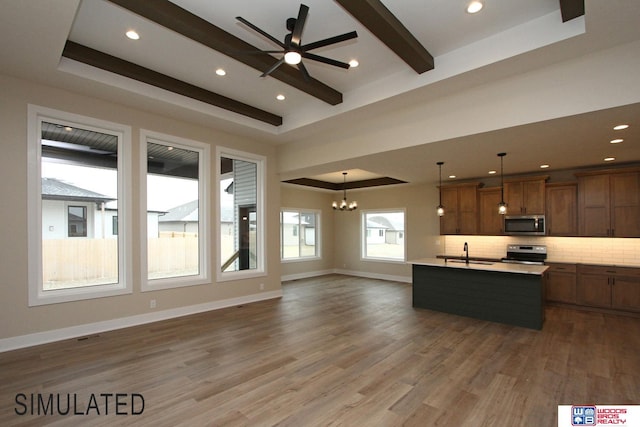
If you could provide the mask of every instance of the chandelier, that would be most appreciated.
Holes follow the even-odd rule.
[[[347,204],[346,187],[346,178],[347,172],[342,172],[344,181],[343,182],[343,200],[339,203],[335,201],[333,202],[332,206],[334,210],[348,211],[352,211],[357,209],[357,202],[353,201]]]

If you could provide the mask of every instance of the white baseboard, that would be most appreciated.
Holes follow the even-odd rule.
[[[308,278],[321,276],[335,273],[335,270],[329,269],[330,270],[325,270],[309,272],[300,273],[281,276],[281,282],[287,281],[303,279]]]
[[[282,290],[264,292],[257,294],[177,308],[93,323],[14,337],[0,339],[0,353],[17,349],[95,334],[174,318],[245,304],[282,297]]]

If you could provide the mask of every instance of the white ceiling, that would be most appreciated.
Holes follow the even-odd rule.
[[[303,0],[310,9],[303,36],[303,44],[355,30],[359,38],[313,51],[321,55],[346,62],[356,58],[361,65],[348,71],[307,60],[303,61],[312,76],[343,93],[344,102],[333,107],[271,77],[259,78],[260,72],[104,0],[54,0],[40,1],[4,0],[0,7],[0,73],[33,80],[255,138],[271,144],[284,145],[304,141],[306,137],[350,125],[340,118],[355,113],[364,120],[374,120],[381,109],[415,102],[425,87],[443,87],[454,78],[460,87],[484,84],[492,79],[484,70],[491,66],[496,75],[508,74],[509,58],[519,58],[521,67],[527,60],[539,65],[640,39],[640,1],[614,0],[604,2],[617,8],[617,13],[604,10],[600,0],[587,0],[587,15],[562,24],[558,0],[485,0],[486,8],[475,16],[464,12],[468,0],[382,0],[385,5],[435,58],[435,69],[419,75],[415,72],[337,3],[329,0]],[[615,110],[601,112],[532,124],[506,133],[489,132],[451,141],[432,143],[329,162],[290,173],[286,179],[305,176],[341,182],[343,170],[358,170],[364,177],[387,176],[411,182],[424,181],[426,164],[418,159],[451,157],[452,148],[464,162],[458,162],[456,175],[466,178],[483,175],[495,162],[500,140],[519,132],[522,143],[506,159],[513,173],[530,172],[540,163],[550,162],[543,154],[559,149],[553,142],[563,139],[563,151],[579,150],[600,157],[602,139],[608,139],[611,120],[632,120],[624,145],[616,148],[629,161],[640,161],[640,109],[637,104]],[[61,57],[67,39],[282,116],[284,125],[276,127]],[[297,16],[300,0],[232,0],[171,0],[176,4],[261,49],[273,49],[277,47],[236,20],[239,15],[281,40],[286,35],[285,19]],[[133,42],[123,35],[129,28],[140,32],[141,39]],[[576,167],[593,161],[565,160],[562,167]],[[223,78],[214,73],[220,66],[228,72]],[[276,101],[276,94],[285,94],[286,101]],[[553,48],[567,44],[571,50]],[[565,129],[577,130],[568,136]]]

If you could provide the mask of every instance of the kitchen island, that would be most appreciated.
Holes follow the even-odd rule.
[[[425,258],[411,261],[413,276],[413,307],[422,308],[540,330],[544,320],[544,297],[543,274],[548,267],[541,265],[508,264],[499,262],[471,261],[467,264],[464,260],[454,259]]]

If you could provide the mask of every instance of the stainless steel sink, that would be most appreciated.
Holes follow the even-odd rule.
[[[467,263],[470,264],[487,265],[491,265],[495,263],[492,262],[486,261],[479,261],[471,260]],[[458,263],[466,263],[466,261],[465,260],[455,259],[449,259],[445,261],[447,262]]]

